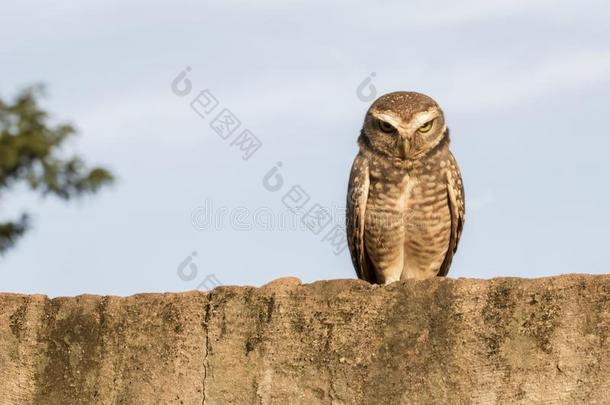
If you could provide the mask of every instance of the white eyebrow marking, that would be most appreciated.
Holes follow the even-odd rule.
[[[428,122],[440,116],[440,112],[438,108],[433,108],[422,112],[416,113],[412,119],[408,128],[412,130],[416,130],[417,129]]]
[[[441,113],[440,109],[436,107],[432,107],[431,109],[414,114],[412,118],[409,122],[404,122],[402,118],[388,111],[380,112],[372,112],[371,114],[374,118],[382,120],[392,124],[395,128],[409,132],[413,132],[423,125],[432,120],[439,117]]]
[[[387,113],[381,113],[373,112],[372,115],[377,119],[385,121],[389,123],[393,126],[398,129],[404,129],[405,127],[401,118],[394,115],[395,114]]]

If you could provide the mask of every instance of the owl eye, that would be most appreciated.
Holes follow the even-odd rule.
[[[380,130],[385,133],[393,133],[395,132],[395,128],[391,124],[387,122],[382,120],[378,120],[378,125]]]
[[[434,120],[430,121],[421,126],[418,130],[418,132],[422,133],[426,133],[430,131],[432,129],[433,125],[433,121]]]

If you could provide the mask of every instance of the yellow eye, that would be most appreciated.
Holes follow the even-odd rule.
[[[421,126],[418,130],[418,132],[422,133],[426,133],[430,131],[432,129],[433,125],[433,121],[434,120],[430,121]]]
[[[385,133],[391,133],[395,132],[395,128],[389,123],[382,120],[378,120],[378,125],[380,130]]]

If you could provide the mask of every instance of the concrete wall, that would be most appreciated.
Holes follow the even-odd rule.
[[[144,294],[125,298],[92,296],[50,299],[39,295],[0,294],[0,404],[407,404],[411,403],[482,404],[508,403],[539,404],[610,403],[610,276],[569,275],[542,279],[436,279],[420,282],[407,282],[381,287],[354,280],[335,280],[302,285],[295,279],[283,279],[262,288],[220,287],[210,293]]]

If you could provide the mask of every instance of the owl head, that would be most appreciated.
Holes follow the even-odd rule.
[[[406,160],[415,160],[425,155],[438,144],[446,135],[447,129],[442,111],[436,102],[431,98],[423,94],[414,92],[393,92],[382,96],[375,100],[367,112],[364,122],[360,140],[379,153],[391,157]]]

